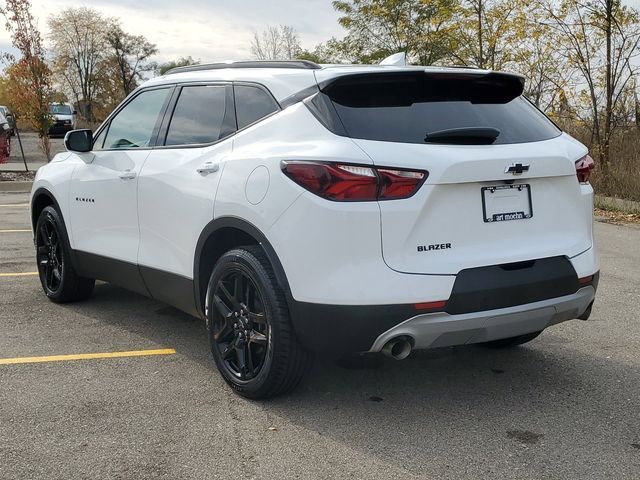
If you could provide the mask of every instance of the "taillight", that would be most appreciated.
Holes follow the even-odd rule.
[[[282,171],[295,182],[320,197],[335,201],[368,201],[401,199],[410,197],[418,190],[429,174],[425,171],[402,170],[389,168],[380,168],[357,165],[303,161],[282,161]]]
[[[591,156],[587,154],[575,163],[576,171],[577,178],[580,183],[588,183],[590,175],[595,166],[594,160]]]

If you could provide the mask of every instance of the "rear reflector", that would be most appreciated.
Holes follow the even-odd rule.
[[[440,310],[444,309],[447,303],[446,299],[445,301],[439,301],[420,303],[414,304],[414,308],[417,310]]]
[[[369,201],[403,199],[413,196],[428,176],[428,172],[385,168],[381,168],[358,165],[304,161],[283,161],[281,166],[284,173],[296,183],[315,194],[323,198],[334,201]]]
[[[579,284],[581,285],[585,285],[593,282],[594,278],[594,275],[590,275],[590,276],[580,278],[579,280]]]
[[[590,155],[586,155],[579,160],[575,163],[576,171],[577,178],[580,183],[588,183],[591,172],[594,169],[595,165],[594,161]]]

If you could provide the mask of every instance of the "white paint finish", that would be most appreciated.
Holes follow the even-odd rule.
[[[49,163],[44,165],[37,170],[32,186],[30,202],[31,206],[33,199],[33,194],[39,189],[43,188],[50,192],[57,201],[66,224],[67,232],[72,249],[75,244],[69,222],[70,218],[69,211],[69,192],[72,173],[76,165],[80,160],[71,158],[69,154],[66,152],[58,155]],[[59,156],[63,157],[68,160],[64,162],[61,161],[53,162]]]
[[[289,208],[266,234],[279,256],[288,279],[294,298],[300,301],[344,305],[372,305],[427,302],[448,299],[456,277],[450,276],[409,275],[396,272],[388,268],[382,259],[380,240],[380,211],[377,202],[331,202],[306,192]]]
[[[69,193],[70,217],[70,227],[74,240],[74,249],[136,264],[139,240],[137,196],[138,176],[144,163],[152,150],[147,149],[133,150],[93,151],[93,160],[89,162],[91,154],[73,155],[79,158],[73,176]],[[129,174],[136,174],[133,178],[120,178]],[[93,200],[87,202],[75,198]]]
[[[153,151],[144,166],[139,181],[139,200],[138,209],[140,221],[140,246],[137,261],[141,265],[179,274],[188,278],[193,278],[194,256],[198,239],[205,226],[213,220],[214,202],[216,192],[222,173],[221,169],[214,171],[213,165],[220,166],[224,158],[232,152],[232,139],[227,139],[215,145],[202,148],[160,148]],[[198,169],[209,163],[210,173],[198,173]]]
[[[245,188],[245,194],[248,202],[253,205],[257,205],[263,201],[268,191],[270,180],[269,170],[264,165],[260,165],[252,171],[247,180]]]
[[[317,121],[304,105],[298,104],[241,132],[234,137],[233,153],[226,158],[221,184],[216,198],[215,213],[216,218],[229,216],[243,219],[265,233],[269,230],[271,226],[305,190],[286,177],[281,170],[281,160],[334,160],[339,158],[343,161],[361,163],[370,161],[350,139],[333,135],[319,125]],[[248,201],[245,191],[245,186],[251,173],[262,164],[269,170],[269,189],[263,200],[255,206]],[[299,228],[300,226],[291,225],[286,228]]]
[[[553,139],[536,143],[486,146],[422,145],[356,140],[377,165],[429,170],[429,177],[417,194],[406,200],[380,202],[384,259],[390,267],[401,272],[432,274],[457,274],[461,269],[560,255],[574,256],[592,247],[591,214],[582,214],[592,201],[591,193],[583,191],[575,176],[575,161],[586,153],[586,148],[565,135]],[[529,219],[484,223],[481,187],[504,185],[505,180],[529,184],[531,189],[533,217]],[[505,167],[515,163],[530,165],[529,171],[521,175],[505,174]],[[451,244],[451,249],[418,252],[418,245]]]

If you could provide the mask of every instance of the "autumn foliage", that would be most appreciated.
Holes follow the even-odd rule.
[[[48,113],[48,107],[51,90],[51,72],[46,62],[42,38],[31,13],[31,4],[29,0],[6,0],[5,5],[0,11],[5,17],[7,30],[11,35],[12,43],[15,48],[19,50],[22,56],[18,61],[12,56],[8,54],[3,55],[10,65],[7,71],[8,81],[6,88],[7,94],[19,122],[25,123],[38,133],[42,149],[49,160],[50,156],[50,146],[48,135],[51,119]]]

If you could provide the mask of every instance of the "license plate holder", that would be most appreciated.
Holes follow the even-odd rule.
[[[510,184],[508,185],[488,186],[481,189],[482,197],[483,219],[485,223],[492,223],[505,221],[522,220],[532,218],[533,214],[531,188],[529,184]]]

